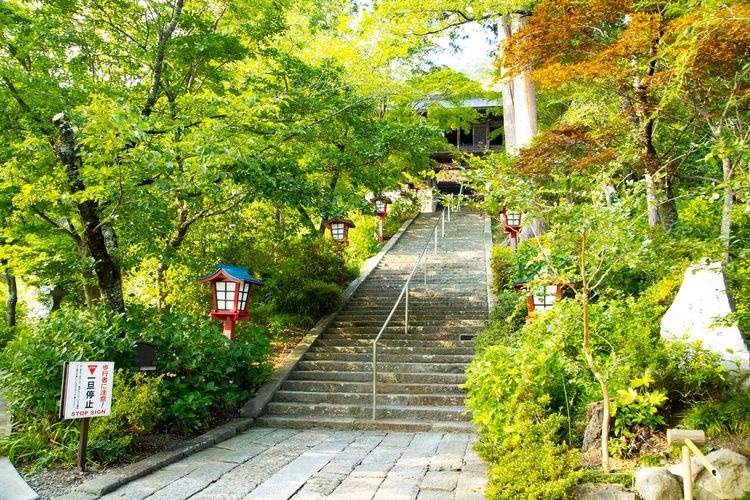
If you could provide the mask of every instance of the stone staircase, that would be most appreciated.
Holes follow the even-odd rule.
[[[451,221],[445,221],[445,236],[438,239],[437,254],[432,240],[428,247],[426,288],[424,266],[420,265],[413,279],[409,299],[409,330],[404,332],[404,305],[402,301],[378,344],[377,410],[376,420],[372,420],[372,343],[391,310],[406,280],[439,220],[439,214],[420,214],[357,290],[332,323],[313,343],[267,405],[265,414],[257,419],[257,425],[293,428],[325,427],[347,429],[370,429],[465,432],[473,430],[464,405],[465,392],[459,387],[465,380],[464,370],[474,355],[472,337],[485,326],[488,311],[484,224],[484,215],[465,211],[452,214]]]

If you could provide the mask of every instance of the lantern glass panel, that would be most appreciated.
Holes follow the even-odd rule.
[[[516,226],[520,225],[521,217],[521,213],[517,211],[507,211],[506,214],[506,224],[510,226]]]
[[[247,303],[251,286],[250,283],[241,283],[238,302],[238,311],[243,311],[247,309]]]
[[[536,290],[533,295],[534,305],[534,310],[540,312],[545,311],[553,307],[557,300],[558,292],[558,285],[554,284],[550,285],[547,285]]]
[[[222,281],[218,281],[214,283],[216,295],[216,306],[218,310],[234,310],[235,297],[237,288],[237,282]]]
[[[375,203],[377,212],[380,213],[382,213],[386,211],[386,205],[384,201],[380,200],[376,200]]]
[[[331,230],[332,238],[337,241],[343,241],[345,234],[345,224],[341,223],[335,223],[331,224]]]

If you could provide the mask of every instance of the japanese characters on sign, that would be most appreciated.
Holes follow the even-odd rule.
[[[64,367],[61,412],[61,419],[73,419],[106,416],[110,415],[111,409],[114,366],[114,362],[66,362]]]

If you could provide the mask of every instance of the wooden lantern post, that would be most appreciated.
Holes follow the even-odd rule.
[[[375,205],[376,210],[376,214],[378,218],[378,243],[381,244],[384,242],[383,229],[383,219],[387,216],[387,212],[388,206],[391,202],[389,198],[382,196],[377,196],[370,201]]]
[[[339,273],[338,282],[339,286],[343,286],[344,281],[343,270],[343,257],[342,248],[348,245],[348,233],[350,228],[355,228],[355,224],[349,220],[337,217],[335,217],[324,222],[323,221],[323,226],[329,229],[332,238],[336,245],[336,252],[339,264]]]
[[[217,269],[210,274],[198,279],[199,282],[210,282],[212,287],[213,308],[210,314],[211,319],[224,320],[224,335],[233,341],[235,337],[235,321],[249,319],[250,315],[248,308],[252,289],[253,286],[263,286],[265,283],[252,277],[249,273],[248,269],[219,262]]]
[[[511,250],[515,252],[517,245],[517,236],[522,226],[522,220],[523,214],[521,210],[515,209],[508,209],[505,205],[502,210],[502,215],[503,231],[510,236],[510,242]]]

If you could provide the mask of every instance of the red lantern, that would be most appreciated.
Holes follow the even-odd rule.
[[[355,228],[355,224],[349,220],[337,217],[335,217],[324,222],[323,221],[323,226],[329,229],[331,236],[333,240],[344,245],[348,245],[348,232],[350,228]]]
[[[514,289],[517,291],[523,290],[532,291],[528,297],[528,305],[529,315],[526,320],[529,320],[535,315],[552,308],[557,301],[561,298],[562,289],[567,283],[553,275],[548,269],[542,268],[534,277],[518,281],[514,283]]]
[[[219,262],[217,269],[211,274],[198,279],[199,282],[210,282],[212,286],[213,308],[210,315],[211,319],[224,320],[224,334],[232,341],[235,337],[235,321],[249,319],[250,315],[248,308],[253,285],[262,287],[265,283],[250,276],[248,269]]]

